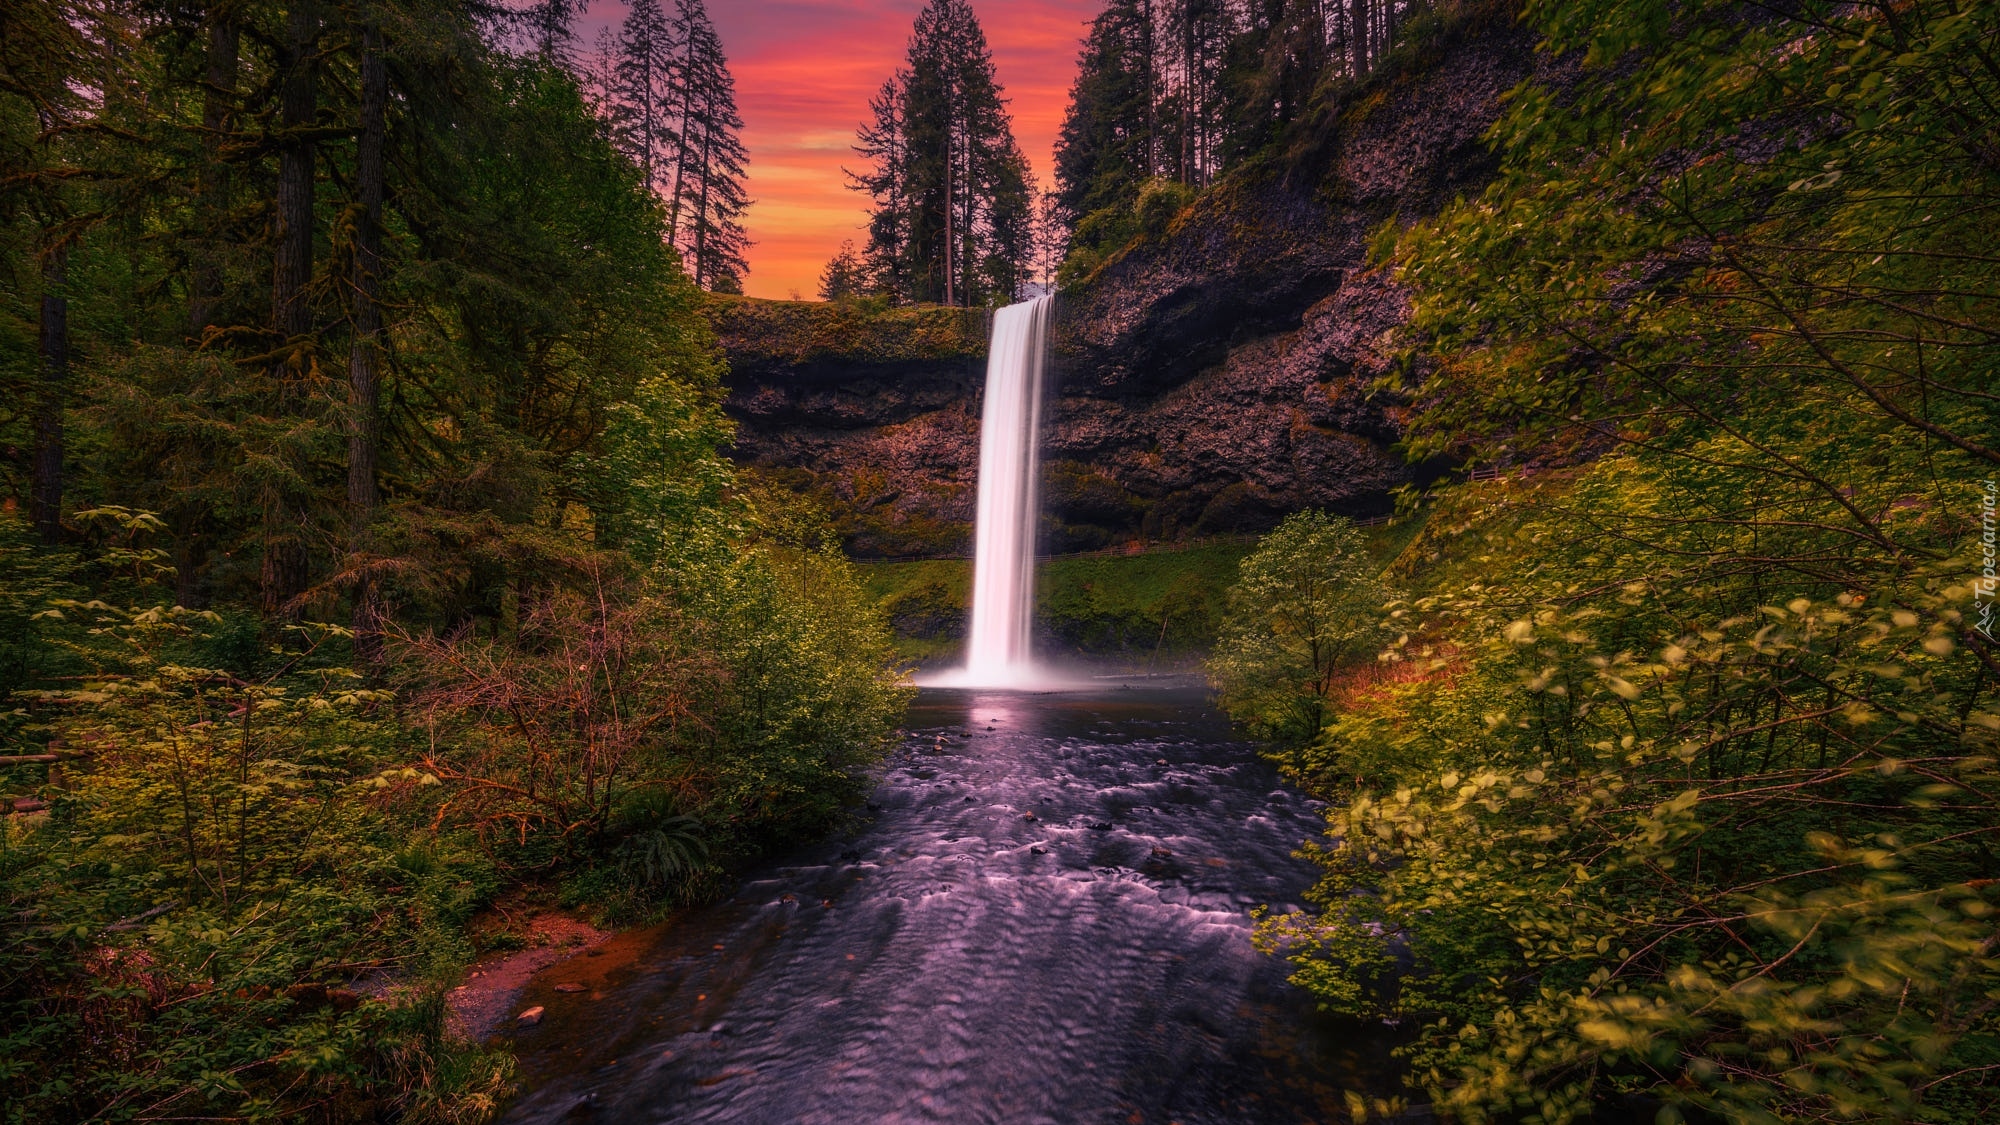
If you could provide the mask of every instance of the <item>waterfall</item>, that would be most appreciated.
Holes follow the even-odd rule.
[[[1034,571],[1038,517],[1039,425],[1051,298],[1046,296],[1001,308],[994,317],[982,411],[973,590],[967,663],[960,682],[968,686],[1025,686],[1037,678],[1031,655]]]

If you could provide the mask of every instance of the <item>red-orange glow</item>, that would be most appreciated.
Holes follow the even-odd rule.
[[[750,161],[748,191],[754,202],[744,220],[752,238],[746,292],[761,297],[815,296],[820,270],[844,238],[865,241],[866,197],[847,188],[842,168],[859,166],[851,147],[872,95],[901,62],[921,0],[708,0],[734,75]],[[1101,0],[972,0],[993,51],[999,79],[1009,99],[1015,134],[1044,188],[1050,184],[1053,144],[1062,118],[1080,39]],[[625,5],[614,0],[595,0],[581,30],[585,46],[594,45],[599,27],[624,19]]]

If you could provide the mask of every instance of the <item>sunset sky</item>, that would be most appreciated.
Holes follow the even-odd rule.
[[[871,96],[902,60],[912,23],[924,0],[709,0],[709,9],[730,60],[750,154],[748,231],[753,241],[745,292],[762,297],[815,296],[820,270],[845,237],[864,241],[865,197],[847,188],[841,167],[859,167],[851,148]],[[1010,102],[1014,132],[1044,188],[1050,183],[1053,142],[1063,114],[1084,27],[1102,0],[972,0],[995,57],[998,77]],[[619,0],[593,0],[580,32],[585,47],[595,46],[599,28],[622,21],[627,7]]]

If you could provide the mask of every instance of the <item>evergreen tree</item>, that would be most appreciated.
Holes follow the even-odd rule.
[[[588,0],[533,0],[530,4],[513,17],[519,37],[524,39],[530,52],[543,60],[560,65],[567,65],[571,62],[576,40],[574,22],[588,8]]]
[[[632,0],[631,9],[618,32],[614,54],[608,61],[606,108],[621,148],[637,163],[647,184],[659,191],[681,147],[680,129],[673,116],[676,90],[677,53],[672,28],[658,0]]]
[[[1207,183],[1219,169],[1218,144],[1222,138],[1225,105],[1224,68],[1228,44],[1238,31],[1236,12],[1226,0],[1174,0],[1166,5],[1165,29],[1172,48],[1161,55],[1169,61],[1167,81],[1162,84],[1161,107],[1154,113],[1161,135],[1161,171],[1182,183],[1197,186]]]
[[[1033,174],[1014,139],[983,31],[967,0],[931,0],[917,17],[907,53],[907,64],[873,102],[873,121],[862,129],[856,151],[876,163],[870,171],[852,176],[854,185],[875,197],[868,254],[882,288],[903,299],[965,305],[1012,300],[1024,290],[1033,249]]]
[[[866,271],[852,240],[844,240],[839,250],[823,270],[819,285],[819,294],[822,299],[830,301],[849,299],[861,295],[866,289]]]
[[[864,255],[871,290],[896,301],[908,300],[911,290],[907,257],[909,209],[905,191],[906,152],[903,109],[908,73],[899,69],[880,89],[870,103],[871,121],[861,127],[855,151],[872,163],[863,172],[845,172],[851,188],[869,193],[876,205],[870,216],[868,242]]]
[[[1093,21],[1079,56],[1077,75],[1055,149],[1055,197],[1067,224],[1072,227],[1085,215],[1110,206],[1129,205],[1141,184],[1155,172],[1151,154],[1154,143],[1151,66],[1148,55],[1152,39],[1150,3],[1145,0],[1112,0]]]
[[[744,253],[750,242],[739,220],[750,201],[744,187],[748,154],[739,137],[743,123],[736,106],[734,85],[721,44],[701,0],[677,0],[672,32],[682,54],[673,78],[675,98],[679,106],[679,135],[669,207],[669,237],[680,250],[697,285],[720,292],[740,292],[742,279],[748,268]]]
[[[1381,64],[1400,24],[1421,0],[1107,0],[1083,40],[1070,101],[1056,147],[1056,190],[1060,213],[1076,249],[1099,261],[1139,229],[1128,213],[1148,181],[1161,178],[1197,188],[1211,182],[1229,163],[1270,146],[1334,92],[1364,78]]]

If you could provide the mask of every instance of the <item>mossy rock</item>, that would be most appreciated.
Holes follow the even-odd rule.
[[[784,301],[711,294],[702,307],[733,366],[760,368],[802,367],[828,362],[883,364],[984,358],[988,347],[989,309],[963,308],[934,305],[892,306],[876,298],[825,302]]]

